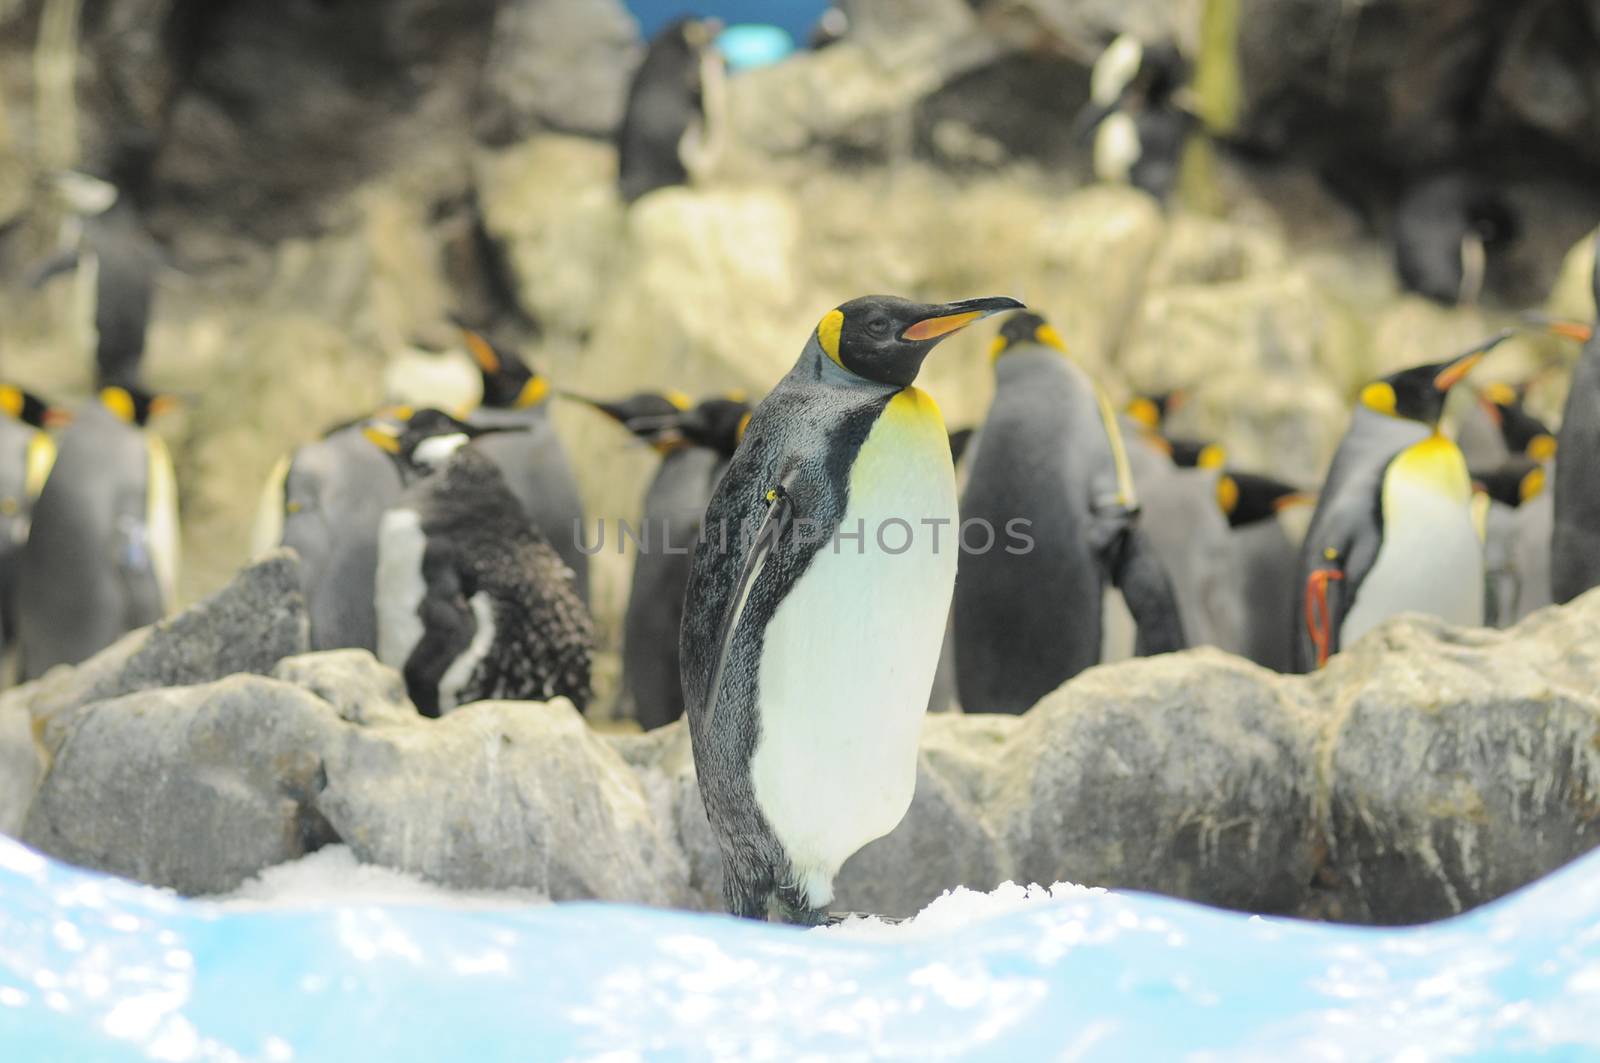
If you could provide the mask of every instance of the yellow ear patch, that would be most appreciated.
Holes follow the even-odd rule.
[[[1380,381],[1366,385],[1360,393],[1359,400],[1361,404],[1371,410],[1391,416],[1397,416],[1397,399],[1393,386],[1386,382]]]
[[[1218,504],[1225,515],[1231,515],[1237,506],[1239,499],[1239,490],[1237,482],[1231,477],[1224,475],[1218,479],[1216,487],[1216,495]]]
[[[481,370],[486,373],[494,373],[501,370],[501,362],[486,339],[475,331],[464,329],[463,334],[468,351]]]
[[[135,422],[136,416],[135,403],[130,393],[125,388],[112,386],[102,389],[99,396],[100,402],[106,409],[125,422],[131,424]]]
[[[1068,351],[1067,344],[1057,331],[1049,324],[1040,325],[1035,331],[1034,336],[1036,341],[1043,345],[1051,347],[1064,353]]]
[[[1134,398],[1125,408],[1129,416],[1151,431],[1159,428],[1161,418],[1159,409],[1155,402],[1145,397]]]
[[[1525,449],[1526,456],[1533,460],[1542,462],[1551,460],[1557,452],[1557,442],[1556,438],[1546,433],[1541,433],[1531,439]]]
[[[16,387],[12,385],[0,385],[0,409],[14,418],[21,419],[24,403],[22,392]]]
[[[1220,444],[1209,444],[1202,448],[1197,457],[1197,467],[1207,469],[1220,468],[1225,463],[1226,457],[1225,449]]]
[[[515,401],[515,407],[525,409],[538,405],[548,397],[550,389],[548,381],[543,376],[534,376],[522,387]]]
[[[835,309],[824,316],[817,326],[816,332],[819,344],[831,360],[843,367],[840,355],[840,339],[845,316],[841,310]]]
[[[1543,491],[1545,484],[1545,474],[1543,468],[1536,468],[1529,471],[1519,483],[1519,500],[1524,503],[1536,497]]]
[[[400,450],[400,444],[398,435],[386,430],[383,426],[375,425],[368,425],[362,428],[362,434],[371,443],[387,453],[392,454],[398,454]]]
[[[1517,397],[1515,389],[1507,384],[1498,382],[1487,385],[1482,389],[1481,394],[1484,399],[1497,405],[1515,405]]]
[[[674,390],[667,390],[661,394],[673,407],[680,411],[687,411],[693,404],[692,399],[682,391]]]
[[[737,443],[742,442],[752,418],[754,412],[747,412],[741,418],[736,428],[735,437]]]

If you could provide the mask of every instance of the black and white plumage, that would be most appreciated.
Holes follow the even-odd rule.
[[[642,508],[639,551],[635,559],[623,633],[623,686],[625,703],[642,728],[648,730],[673,722],[684,714],[678,639],[693,550],[710,497],[737,445],[752,407],[735,398],[710,399],[684,410],[682,396],[646,393],[619,402],[591,402],[663,456],[647,489]]]
[[[1141,522],[1134,475],[1114,412],[1088,376],[1068,358],[1063,341],[1039,314],[1019,313],[1008,318],[994,344],[996,390],[971,465],[961,504],[962,522],[983,521],[1001,537],[1020,519],[1034,543],[1026,550],[993,549],[962,553],[954,600],[955,660],[961,703],[968,711],[1021,713],[1102,656],[1102,600],[1108,586],[1120,589],[1140,628],[1142,648],[1150,653],[1182,649],[1186,638],[1170,578]]]
[[[362,431],[374,421],[394,420],[399,411],[381,410],[371,416],[329,429],[322,438],[296,448],[275,467],[264,490],[253,531],[252,550],[257,555],[280,544],[297,550],[309,616],[312,649],[359,648],[377,652],[377,625],[374,601],[379,527],[383,513],[401,497],[402,481],[393,461],[370,444]]]
[[[550,382],[514,352],[491,342],[475,331],[463,329],[467,347],[482,375],[483,401],[467,420],[478,428],[503,428],[517,431],[489,432],[476,438],[475,448],[498,466],[507,485],[527,515],[573,573],[578,595],[587,604],[589,556],[580,548],[580,532],[585,516],[577,481],[565,448],[549,415]]]
[[[1126,33],[1111,42],[1096,61],[1091,78],[1091,97],[1075,123],[1081,134],[1093,134],[1093,168],[1098,180],[1129,184],[1164,201],[1177,185],[1183,153],[1196,120],[1180,103],[1179,91],[1188,75],[1187,66],[1176,47],[1167,42],[1147,45]]]
[[[39,398],[9,384],[0,384],[0,645],[7,646],[15,640],[17,599],[23,550],[29,535],[34,504],[55,460],[56,446],[45,427],[62,423],[64,415]]]
[[[436,716],[465,703],[485,699],[545,700],[565,695],[582,711],[589,699],[593,630],[588,611],[576,593],[571,572],[523,513],[496,465],[470,441],[485,432],[433,409],[415,412],[398,436],[370,426],[367,437],[394,457],[408,485],[398,504],[385,513],[380,526],[376,599],[379,659],[403,672],[410,697],[424,715]]]
[[[78,664],[128,632],[161,619],[175,604],[179,557],[178,507],[172,461],[160,437],[144,429],[148,418],[171,402],[132,388],[108,387],[101,390],[98,401],[81,407],[60,437],[57,456],[33,509],[30,533],[21,558],[17,612],[22,678],[33,679],[55,664]]]
[[[712,20],[682,18],[666,26],[653,38],[630,85],[624,115],[618,134],[618,158],[621,195],[629,203],[655,189],[688,183],[692,175],[711,166],[719,149],[724,75],[722,57],[713,44],[721,25]]]
[[[1600,583],[1600,486],[1594,473],[1600,462],[1600,328],[1590,329],[1571,382],[1558,435],[1554,476],[1551,581],[1554,602],[1565,603]],[[1596,239],[1592,288],[1600,311],[1600,238]]]
[[[895,828],[910,804],[916,780],[918,736],[934,679],[955,573],[956,489],[946,427],[933,400],[913,386],[923,359],[941,338],[991,313],[1021,306],[1014,300],[995,297],[934,306],[881,295],[854,300],[824,315],[790,372],[757,408],[706,512],[707,532],[696,549],[685,605],[681,648],[685,699],[700,791],[722,856],[725,899],[734,915],[765,919],[774,901],[789,922],[818,923],[825,917],[837,871],[850,854]],[[919,531],[899,550],[877,534],[896,520]],[[832,533],[853,534],[861,526],[861,545],[828,546]],[[943,523],[945,534],[937,546],[923,522]]]

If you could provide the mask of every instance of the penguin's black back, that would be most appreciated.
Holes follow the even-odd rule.
[[[1556,603],[1564,603],[1600,583],[1600,488],[1594,470],[1600,462],[1600,328],[1585,345],[1572,379],[1558,437],[1554,481],[1554,521],[1551,562],[1551,589]],[[1595,271],[1592,284],[1600,314],[1600,238],[1596,240]]]
[[[456,590],[466,603],[481,591],[491,599],[495,631],[492,645],[459,694],[461,703],[488,698],[539,700],[566,695],[582,711],[590,696],[590,669],[593,640],[592,620],[573,587],[570,570],[527,518],[493,462],[470,445],[456,454],[440,471],[413,485],[403,503],[417,511],[426,542],[423,570],[453,569]],[[405,665],[409,686],[414,674],[435,686],[452,658],[431,660],[420,646]],[[423,602],[424,643],[439,625],[459,624],[464,615],[459,608],[447,613],[443,603]],[[441,643],[464,650],[472,631],[453,631]],[[430,578],[430,599],[436,585]]]
[[[997,536],[992,550],[962,553],[954,598],[956,673],[962,704],[968,711],[1021,713],[1073,675],[1098,662],[1101,652],[1101,613],[1105,577],[1087,542],[1095,474],[1103,472],[1114,489],[1110,452],[1091,383],[1057,351],[1041,348],[1005,352],[998,361],[996,397],[982,428],[982,441],[972,460],[960,508],[962,521],[987,520]],[[1034,544],[1026,554],[1008,553],[1006,523],[1015,518],[1027,519]]]
[[[620,181],[623,198],[630,202],[657,188],[687,183],[688,175],[678,150],[685,131],[701,120],[703,103],[698,52],[684,36],[691,19],[685,18],[668,25],[651,41],[644,59],[632,80],[618,140]]]
[[[97,260],[95,312],[97,380],[101,384],[129,388],[138,384],[153,296],[154,278],[159,259],[152,238],[145,232],[132,204],[120,201],[101,216],[85,223],[85,237]]]

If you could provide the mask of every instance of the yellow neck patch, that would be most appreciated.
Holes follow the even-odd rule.
[[[1366,385],[1360,393],[1359,400],[1362,405],[1376,412],[1391,416],[1397,416],[1397,399],[1393,386],[1386,382],[1380,381]]]
[[[1543,462],[1553,459],[1557,451],[1557,442],[1556,438],[1548,434],[1541,433],[1530,440],[1525,450],[1526,456],[1533,460]]]
[[[843,364],[840,357],[840,339],[844,322],[844,313],[836,309],[827,313],[818,325],[816,331],[819,344],[830,359],[843,368]]]
[[[1543,491],[1546,480],[1543,468],[1536,468],[1529,471],[1519,483],[1519,500],[1525,503],[1536,497]]]
[[[1143,397],[1137,397],[1129,403],[1126,410],[1129,416],[1151,431],[1156,431],[1160,427],[1161,416],[1159,408],[1153,400]]]
[[[525,384],[518,395],[515,404],[517,408],[525,409],[536,406],[544,401],[549,395],[550,385],[544,377],[535,375]]]
[[[1218,478],[1216,489],[1216,495],[1218,504],[1224,515],[1231,515],[1237,506],[1239,499],[1239,491],[1237,483],[1232,477],[1224,475]]]
[[[17,387],[10,385],[0,385],[0,409],[14,418],[21,419],[24,403],[22,392]]]
[[[1402,478],[1410,483],[1425,485],[1441,494],[1464,503],[1470,501],[1473,493],[1472,483],[1464,458],[1455,443],[1436,433],[1404,450],[1394,459],[1386,476],[1384,489],[1386,507],[1388,502],[1388,493],[1396,480]]]
[[[1038,343],[1055,349],[1063,353],[1068,353],[1067,344],[1054,327],[1048,324],[1040,325],[1035,331],[1034,338]]]
[[[735,437],[736,443],[742,443],[754,412],[747,412],[741,418],[736,428]]]
[[[136,410],[133,398],[125,388],[112,386],[101,389],[99,397],[101,405],[127,424],[136,423]]]

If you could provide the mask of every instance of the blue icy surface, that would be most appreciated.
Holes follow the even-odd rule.
[[[987,897],[937,907],[909,928],[803,932],[709,916],[589,904],[471,910],[437,905],[360,905],[244,911],[193,901],[60,865],[0,838],[0,1059],[17,1060],[167,1059],[362,1060],[665,1058],[792,1059],[805,1052],[830,1058],[1326,1059],[1488,1057],[1544,1051],[1553,1059],[1600,1055],[1600,853],[1507,899],[1446,923],[1415,929],[1373,930],[1253,918],[1156,897],[1070,890],[986,917]]]

